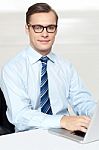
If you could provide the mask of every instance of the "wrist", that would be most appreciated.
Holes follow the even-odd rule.
[[[60,125],[62,129],[63,128],[65,127],[65,121],[64,121],[66,118],[65,114],[64,117],[63,115],[60,121]]]

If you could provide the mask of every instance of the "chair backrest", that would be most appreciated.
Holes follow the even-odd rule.
[[[1,89],[0,87],[0,129],[1,127],[4,133],[5,134],[10,133],[14,133],[15,132],[14,125],[9,122],[6,115],[7,106],[6,103],[5,98]]]

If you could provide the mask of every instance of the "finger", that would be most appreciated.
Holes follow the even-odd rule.
[[[80,116],[84,119],[90,121],[92,119],[90,117],[86,116]]]
[[[87,129],[89,127],[89,123],[83,122],[81,122],[80,125],[80,127],[83,127]]]
[[[87,132],[87,128],[83,127],[81,127],[80,130],[81,131],[85,133]]]
[[[82,117],[81,118],[80,116],[79,121],[83,123],[89,124],[91,120],[89,117],[84,116]]]

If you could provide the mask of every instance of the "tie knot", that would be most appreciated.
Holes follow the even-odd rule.
[[[42,63],[47,64],[47,62],[49,58],[46,56],[44,56],[40,58],[40,60]]]

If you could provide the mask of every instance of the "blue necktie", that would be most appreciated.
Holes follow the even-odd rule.
[[[49,93],[48,88],[48,82],[47,69],[47,65],[48,57],[46,56],[42,57],[41,56],[40,62],[41,60],[42,64],[41,78],[40,93],[40,100],[41,112],[52,115],[52,112],[49,98],[49,94],[48,91]]]

